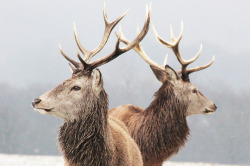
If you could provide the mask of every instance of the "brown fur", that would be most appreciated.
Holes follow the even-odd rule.
[[[109,111],[109,115],[117,118],[125,123],[128,128],[131,135],[139,146],[143,157],[144,166],[159,166],[163,164],[164,160],[168,159],[172,155],[178,152],[179,149],[183,146],[186,141],[189,134],[189,129],[186,120],[185,116],[187,104],[184,101],[184,96],[177,96],[174,94],[173,85],[167,81],[161,87],[155,95],[155,98],[148,108],[144,109],[137,106],[129,105],[120,106],[112,109]]]
[[[126,126],[120,120],[113,118],[108,118],[108,96],[103,88],[103,84],[101,74],[97,68],[91,76],[82,74],[77,75],[73,74],[73,77],[65,81],[54,89],[44,94],[35,100],[32,104],[36,111],[43,113],[60,117],[64,119],[64,124],[60,127],[58,139],[58,143],[63,154],[66,166],[84,166],[88,165],[95,166],[142,166],[143,164],[142,157],[138,146],[131,137]],[[77,91],[71,88],[77,85],[78,87]]]
[[[116,119],[107,117],[108,103],[108,99],[106,94],[104,90],[101,92],[99,97],[97,97],[89,90],[83,98],[83,100],[79,106],[81,107],[81,111],[79,111],[79,118],[72,121],[66,121],[61,127],[59,133],[59,143],[65,159],[66,161],[66,165],[83,166],[83,165],[102,166],[132,166],[143,165],[141,155],[138,146],[130,136],[126,127],[122,122]]]
[[[148,31],[150,21],[151,9],[147,10],[147,17],[142,30],[132,42],[132,44],[122,48],[119,47],[121,33],[119,36],[114,51],[106,56],[90,63],[91,58],[97,54],[105,45],[113,28],[124,16],[124,14],[111,23],[107,19],[106,12],[104,7],[105,30],[103,38],[100,44],[94,50],[90,51],[84,50],[79,41],[76,30],[74,32],[76,41],[79,49],[85,56],[84,60],[78,52],[79,63],[73,60],[64,53],[60,47],[60,50],[63,56],[70,62],[70,66],[73,72],[72,78],[66,81],[53,90],[49,91],[33,101],[32,105],[36,111],[40,113],[53,115],[65,119],[64,123],[61,127],[59,133],[59,144],[65,160],[65,165],[70,166],[84,166],[88,165],[95,166],[142,166],[143,164],[141,154],[138,146],[131,137],[125,125],[117,119],[108,118],[108,98],[106,93],[103,88],[103,82],[101,74],[97,67],[101,66],[109,62],[133,48],[144,38]]]

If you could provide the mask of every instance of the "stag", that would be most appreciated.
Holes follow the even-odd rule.
[[[209,67],[214,62],[214,57],[209,64],[191,69],[187,69],[187,66],[198,58],[201,52],[201,48],[195,57],[189,60],[184,60],[181,56],[179,49],[179,43],[182,37],[183,31],[183,23],[181,27],[181,32],[178,38],[176,40],[171,26],[171,42],[167,42],[158,36],[154,27],[153,28],[158,41],[165,46],[171,48],[181,65],[181,71],[177,72],[168,65],[166,63],[166,59],[164,65],[160,65],[149,58],[143,49],[140,43],[133,49],[141,56],[141,58],[149,64],[156,77],[162,84],[159,90],[155,94],[154,100],[151,103],[146,109],[132,105],[122,105],[112,109],[109,111],[109,115],[118,119],[125,123],[130,133],[140,148],[143,158],[144,166],[161,166],[165,160],[169,159],[172,155],[177,153],[180,148],[183,147],[189,134],[189,128],[187,122],[186,117],[195,114],[207,114],[216,111],[216,107],[214,103],[203,95],[196,86],[191,83],[189,78],[189,74]],[[126,44],[130,44],[130,42],[122,33],[121,41]]]
[[[116,118],[108,118],[108,97],[103,87],[103,80],[101,72],[96,68],[109,62],[136,46],[144,37],[148,33],[151,9],[147,10],[146,19],[143,28],[133,41],[124,48],[119,47],[120,37],[118,37],[114,51],[108,55],[91,63],[89,62],[93,56],[97,54],[105,45],[114,26],[124,17],[126,13],[111,23],[107,20],[105,6],[104,11],[105,30],[103,38],[99,45],[94,50],[89,51],[82,47],[77,34],[76,27],[74,30],[74,34],[77,45],[80,51],[84,54],[85,58],[83,59],[78,51],[77,55],[80,62],[78,62],[72,59],[65,54],[60,47],[60,50],[62,54],[68,61],[73,72],[72,77],[64,81],[54,89],[49,91],[37,98],[31,103],[37,113],[52,115],[64,119],[64,123],[60,128],[58,139],[60,148],[63,154],[65,161],[65,165],[70,166],[81,166],[85,165],[100,166],[134,166],[143,165],[143,163],[140,151],[137,145],[131,137],[125,125]]]

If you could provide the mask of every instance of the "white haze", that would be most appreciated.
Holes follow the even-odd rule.
[[[6,0],[0,0],[0,65],[0,81],[8,82],[17,87],[25,87],[37,82],[50,83],[56,84],[61,81],[70,76],[66,60],[59,54],[58,44],[60,43],[67,54],[76,59],[76,46],[73,35],[73,22],[77,23],[76,24],[81,42],[88,49],[93,49],[99,44],[104,30],[104,25],[102,13],[104,4],[103,0],[88,1],[84,0],[76,0],[71,2],[64,0],[45,0],[41,1],[37,0],[26,0],[22,1],[14,0],[10,1]],[[249,13],[250,1],[242,0],[237,1],[229,0],[224,0],[218,1],[212,0],[191,0],[187,1],[183,0],[169,1],[152,1],[152,20],[159,34],[165,39],[169,40],[169,24],[173,25],[175,34],[179,35],[181,19],[184,21],[184,33],[180,48],[185,59],[193,57],[199,49],[201,43],[203,43],[203,51],[200,58],[195,62],[194,66],[204,64],[211,60],[212,56],[215,56],[215,62],[212,67],[204,71],[194,74],[194,82],[210,82],[210,84],[217,84],[229,86],[235,90],[249,89],[248,83],[250,78],[248,74],[249,66],[247,63],[250,59],[249,52],[249,32],[250,26]],[[132,50],[111,63],[101,67],[104,77],[107,83],[117,80],[115,84],[118,88],[117,82],[132,81],[141,82],[147,78],[153,79],[152,74],[147,65]],[[137,23],[141,28],[145,19],[145,5],[151,1],[142,0],[132,1],[133,0],[122,1],[108,0],[106,4],[108,19],[113,20],[129,9],[128,13],[120,23],[126,36],[131,40],[135,36]],[[147,53],[157,62],[162,63],[166,53],[169,54],[169,64],[177,69],[181,68],[180,67],[171,51],[158,43],[156,41],[151,28],[147,36],[142,43]],[[101,53],[96,56],[99,57],[106,55],[113,50],[115,43],[115,35],[112,33],[108,43]],[[117,32],[119,28],[115,28],[113,32]]]
[[[73,31],[73,22],[75,22],[82,45],[87,49],[93,49],[98,45],[102,37],[104,29],[104,23],[102,13],[104,4],[104,0],[76,0],[72,1],[64,0],[0,0],[0,85],[1,89],[0,98],[0,153],[13,153],[55,155],[59,154],[56,144],[56,133],[62,121],[35,113],[30,106],[32,99],[40,95],[71,76],[67,61],[61,55],[57,45],[61,43],[63,50],[71,57],[76,60],[77,47],[74,40]],[[191,135],[187,144],[172,160],[179,161],[190,161],[235,164],[250,164],[249,151],[249,140],[250,134],[249,117],[250,79],[249,75],[250,51],[249,47],[250,39],[250,1],[244,0],[158,0],[152,2],[152,20],[160,36],[168,41],[170,40],[169,25],[172,24],[176,37],[180,31],[181,19],[184,23],[184,33],[180,45],[180,50],[184,59],[192,58],[199,49],[201,42],[204,46],[200,57],[191,67],[206,64],[215,56],[215,63],[206,70],[191,74],[191,82],[197,85],[203,93],[216,103],[218,107],[217,112],[210,116],[198,115],[187,118],[191,131]],[[104,80],[105,89],[109,95],[110,107],[129,103],[147,107],[152,100],[153,93],[158,90],[160,86],[149,67],[134,51],[129,51],[110,63],[100,67]],[[106,5],[108,18],[111,22],[128,9],[128,13],[120,23],[127,38],[131,40],[135,37],[137,23],[141,28],[145,20],[146,5],[150,0],[128,0],[124,1],[112,0],[106,0]],[[167,52],[169,65],[178,70],[180,66],[170,49],[164,47],[157,42],[151,28],[142,43],[142,45],[149,56],[154,60],[162,64]],[[113,31],[109,40],[105,47],[94,59],[104,56],[113,51],[116,40],[114,32],[118,32],[118,25]]]

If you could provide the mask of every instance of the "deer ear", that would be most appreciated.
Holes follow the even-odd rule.
[[[165,68],[165,73],[168,81],[173,82],[177,81],[179,78],[179,77],[175,71],[175,70],[170,67],[171,66],[166,65]]]
[[[163,82],[167,81],[166,72],[155,67],[150,65],[151,68],[157,79],[162,83],[165,83]]]
[[[101,71],[100,73],[99,69],[95,69],[92,73],[91,78],[92,76],[92,88],[96,96],[98,97],[103,88],[103,81]]]

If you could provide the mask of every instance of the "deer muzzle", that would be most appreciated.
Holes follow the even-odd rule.
[[[211,107],[207,108],[206,107],[204,113],[207,114],[208,114],[212,113],[216,111],[217,107],[214,103]]]

